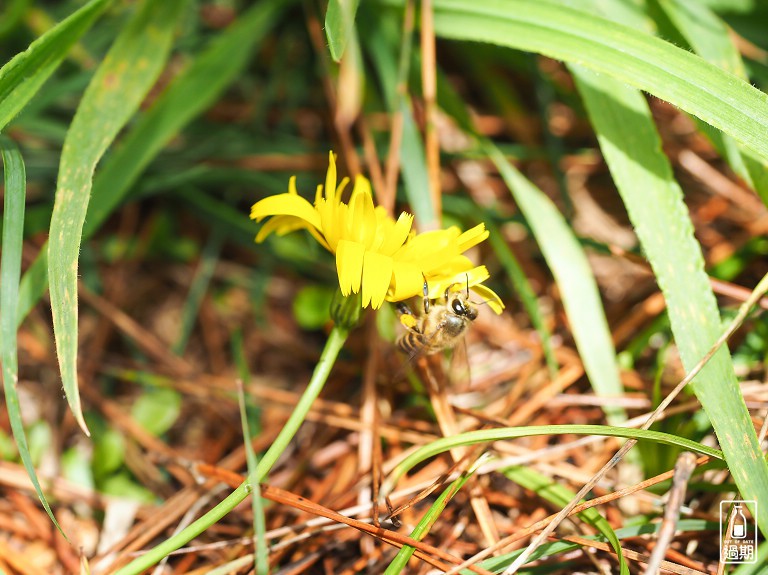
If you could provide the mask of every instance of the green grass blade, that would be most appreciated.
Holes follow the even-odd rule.
[[[30,311],[34,307],[45,292],[47,287],[48,273],[48,252],[47,245],[43,245],[36,258],[24,274],[21,280],[19,288],[19,293],[18,308],[16,320],[19,327]]]
[[[667,159],[661,151],[661,144],[645,100],[640,92],[583,68],[571,66],[605,157],[641,243],[664,295],[673,332],[686,371],[690,371],[707,353],[720,336],[721,322],[716,302],[704,269],[704,263],[682,196]],[[719,350],[693,381],[693,388],[713,426],[735,481],[744,499],[768,501],[768,467],[761,452],[754,428],[740,391],[728,350],[724,348]],[[768,515],[762,514],[758,521],[762,531],[768,533]]]
[[[71,15],[32,43],[27,50],[17,55],[0,69],[0,130],[5,127],[37,92],[45,81],[55,70],[71,48],[91,26],[95,20],[112,0],[93,0]]]
[[[48,259],[50,295],[57,352],[64,389],[70,408],[81,427],[87,434],[87,428],[81,410],[77,380],[78,309],[77,304],[77,266],[83,226],[89,201],[93,173],[98,162],[120,130],[135,112],[165,65],[179,16],[186,0],[171,0],[159,3],[148,0],[141,4],[116,40],[88,86],[68,131],[62,152],[56,195],[49,236]]]
[[[427,534],[454,495],[459,491],[473,474],[477,468],[477,464],[474,464],[467,472],[463,473],[444,490],[420,520],[414,529],[411,531],[410,536],[413,540],[421,541]],[[402,547],[385,571],[383,575],[395,575],[404,572],[410,559],[415,551],[414,547],[406,545]]]
[[[400,93],[399,85],[406,84],[412,58],[412,42],[410,36],[395,35],[389,27],[377,26],[363,32],[368,34],[362,48],[367,50],[366,56],[370,58],[381,86],[381,91],[390,113],[394,116],[399,114],[402,118],[402,135],[400,143],[399,157],[405,191],[411,211],[415,216],[420,227],[424,229],[433,229],[439,226],[436,216],[426,167],[426,158],[421,135],[412,112],[411,101],[407,94]],[[396,55],[400,49],[399,61]]]
[[[564,434],[610,436],[655,441],[663,444],[677,446],[690,451],[703,454],[718,459],[724,459],[723,452],[688,439],[657,431],[601,425],[545,425],[541,426],[513,427],[476,430],[438,439],[420,447],[409,455],[396,466],[382,487],[382,493],[386,495],[397,481],[413,467],[430,458],[455,448],[483,443],[509,440],[521,437]]]
[[[217,227],[212,230],[211,235],[201,253],[199,264],[190,288],[182,313],[181,332],[178,339],[172,348],[174,354],[183,355],[192,332],[204,297],[207,291],[218,261],[225,237],[222,228]]]
[[[354,28],[355,15],[359,4],[359,0],[329,0],[325,20],[325,30],[330,52],[334,61],[339,62],[341,59],[351,35],[355,33]]]
[[[421,229],[433,229],[439,226],[435,213],[426,166],[426,156],[420,133],[412,113],[409,98],[403,97],[400,102],[400,110],[403,120],[400,154],[403,182],[410,207]]]
[[[545,359],[551,379],[555,379],[559,372],[559,366],[552,347],[551,334],[545,321],[533,288],[514,254],[501,234],[496,224],[487,219],[485,223],[489,233],[489,242],[502,266],[513,284],[515,291],[530,319],[531,323],[539,335]]]
[[[237,78],[252,57],[255,48],[269,30],[280,9],[287,5],[283,0],[265,0],[238,16],[237,20],[211,42],[210,46],[193,61],[185,71],[180,74],[122,140],[119,147],[104,163],[94,178],[92,199],[83,234],[89,238],[121,201],[143,171],[162,149],[185,125],[212,105],[230,83]]]
[[[500,470],[503,474],[516,483],[534,492],[544,499],[562,507],[569,504],[576,494],[565,487],[555,482],[550,478],[542,475],[532,469],[521,466],[514,466]],[[622,549],[618,536],[608,522],[594,507],[578,514],[584,521],[595,528],[604,536],[614,549],[618,558],[621,575],[629,575],[628,566],[623,556]]]
[[[460,40],[488,42],[522,50],[535,52],[568,62],[574,62],[648,92],[679,107],[732,136],[768,161],[768,96],[737,77],[690,53],[660,39],[581,11],[570,9],[550,0],[489,0],[482,2],[467,0],[437,0],[435,4],[435,30],[439,36]]]
[[[38,480],[26,438],[20,411],[20,405],[17,391],[18,373],[17,340],[17,323],[16,319],[23,238],[26,186],[26,175],[23,159],[16,145],[3,135],[0,141],[4,172],[4,200],[1,259],[0,264],[0,357],[2,365],[2,377],[7,410],[14,438],[23,464],[38,496],[49,517],[59,531],[66,537],[55,517]]]
[[[706,60],[743,79],[748,80],[742,59],[730,35],[727,25],[707,8],[699,3],[693,3],[680,0],[655,0],[667,18],[669,23],[694,52]],[[701,128],[729,163],[732,169],[756,191],[766,205],[768,205],[768,172],[763,164],[749,150],[742,150],[733,139],[703,123]]]
[[[255,544],[254,562],[256,575],[267,575],[269,571],[269,547],[266,535],[265,503],[261,495],[260,482],[253,482],[252,507],[254,516],[253,521]],[[231,346],[233,358],[243,388],[247,387],[250,381],[250,373],[244,347],[242,333],[239,329],[233,333]],[[243,419],[243,427],[249,476],[255,476],[258,465],[258,460],[250,440],[254,436],[249,429],[247,412],[243,392],[239,390],[238,399],[242,398],[241,411]]]
[[[237,21],[213,41],[208,49],[197,57],[185,71],[181,73],[121,141],[120,145],[104,162],[94,177],[92,194],[82,235],[83,239],[90,238],[124,198],[141,173],[171,139],[190,121],[210,106],[222,92],[240,73],[252,54],[255,46],[263,38],[277,14],[277,9],[285,5],[279,0],[262,2],[239,17]],[[44,247],[21,280],[19,323],[42,296],[46,287],[47,251]]]
[[[332,328],[325,346],[308,385],[283,428],[269,448],[259,461],[256,471],[227,497],[204,515],[182,530],[159,544],[117,571],[114,575],[137,575],[200,534],[232,510],[245,499],[252,489],[251,483],[263,481],[277,460],[286,449],[324,385],[348,335],[348,331],[336,325]],[[354,306],[360,306],[355,301]]]
[[[254,556],[254,568],[256,575],[269,575],[269,551],[266,536],[266,524],[264,512],[264,501],[261,496],[260,482],[252,482],[251,504],[252,503],[255,551]],[[242,428],[248,472],[249,476],[254,476],[258,465],[258,460],[252,445],[252,432],[250,428],[243,385],[248,381],[242,377],[249,375],[244,359],[244,353],[242,347],[242,336],[238,333],[237,340],[233,342],[234,350],[238,358],[238,368],[241,378],[238,383],[238,403],[240,410]]]
[[[558,285],[574,338],[586,372],[593,387],[598,395],[616,397],[623,393],[613,344],[596,282],[584,252],[564,218],[549,199],[509,163],[492,143],[486,142],[484,146],[489,156],[496,165],[530,226]],[[610,423],[616,424],[625,419],[624,409],[607,405],[604,409]]]

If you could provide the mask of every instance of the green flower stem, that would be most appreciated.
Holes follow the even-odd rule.
[[[252,492],[251,484],[263,481],[279,457],[285,450],[304,420],[314,401],[322,389],[350,330],[336,324],[331,331],[322,354],[306,389],[285,425],[273,443],[259,462],[253,475],[248,478],[225,499],[210,511],[189,526],[116,572],[115,575],[135,575],[150,567],[203,532],[230,512]]]

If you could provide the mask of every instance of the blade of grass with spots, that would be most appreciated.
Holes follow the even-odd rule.
[[[690,370],[719,337],[720,316],[706,275],[700,248],[693,235],[693,228],[670,164],[663,152],[650,110],[640,92],[609,78],[602,77],[580,66],[570,66],[604,155],[636,231],[666,299],[671,326],[686,369]],[[712,423],[737,483],[744,494],[745,489],[755,497],[766,495],[768,466],[755,454],[759,452],[756,435],[740,393],[729,354],[722,349],[707,365],[693,382],[694,390]],[[659,4],[686,39],[709,58],[720,62],[733,71],[743,73],[740,61],[723,29],[711,13],[701,12],[696,24],[684,17],[685,8],[675,1],[662,0]],[[604,12],[630,26],[640,27],[643,23],[628,19],[626,14],[603,6]],[[738,159],[738,147],[728,136],[717,133],[724,148],[732,150],[734,158]]]
[[[23,239],[26,189],[26,175],[23,159],[15,143],[4,136],[0,136],[0,151],[2,155],[4,175],[4,201],[1,260],[0,265],[0,357],[2,365],[2,377],[7,409],[12,431],[21,460],[40,500],[49,517],[58,530],[67,538],[55,517],[38,480],[30,452],[21,416],[17,385],[18,380],[17,325],[16,319]]]
[[[694,236],[693,229],[680,189],[675,180],[668,160],[661,150],[661,143],[645,99],[640,92],[611,79],[572,65],[572,69],[605,158],[666,301],[672,330],[685,368],[688,372],[708,351],[720,335],[721,321],[715,298],[705,271],[701,249]],[[718,351],[692,383],[694,391],[711,421],[731,471],[744,499],[768,501],[768,466],[763,458],[753,425],[740,391],[728,350],[724,348]],[[757,519],[763,532],[768,532],[768,515]]]
[[[97,163],[120,130],[133,115],[164,67],[185,0],[170,0],[158,3],[147,0],[138,6],[99,67],[85,93],[67,133],[62,152],[48,246],[48,272],[56,347],[64,389],[71,410],[82,429],[88,433],[81,410],[77,380],[78,309],[77,304],[77,267],[83,227],[91,190],[93,174]]]
[[[227,86],[237,77],[253,55],[254,48],[265,36],[280,9],[287,5],[281,0],[265,0],[244,13],[228,28],[212,41],[209,47],[192,61],[188,67],[178,75],[153,105],[136,123],[121,140],[120,145],[101,165],[94,178],[92,195],[82,233],[83,239],[90,238],[123,199],[141,174],[167,143],[190,121],[210,106]],[[23,320],[45,291],[47,276],[47,250],[43,249],[21,280],[18,322]]]
[[[112,0],[93,0],[71,15],[32,43],[28,49],[14,57],[0,69],[0,129],[4,128],[18,113],[37,92],[50,75],[54,72],[72,47],[90,27]]]

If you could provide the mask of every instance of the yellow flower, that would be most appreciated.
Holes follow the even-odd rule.
[[[258,221],[270,216],[257,235],[256,241],[261,242],[272,232],[282,235],[298,229],[307,229],[322,246],[335,255],[340,291],[345,296],[362,291],[362,307],[380,308],[384,300],[401,301],[421,294],[424,278],[428,282],[430,297],[439,298],[451,284],[469,285],[498,314],[504,307],[497,294],[481,284],[490,276],[485,266],[474,266],[463,253],[489,236],[483,223],[463,233],[456,227],[417,234],[412,230],[413,216],[403,211],[395,222],[382,207],[374,207],[369,180],[357,175],[348,203],[342,202],[342,195],[350,179],[345,178],[337,185],[335,158],[331,152],[325,184],[317,187],[314,205],[297,194],[295,176],[290,179],[288,192],[266,198],[253,205],[250,217]]]

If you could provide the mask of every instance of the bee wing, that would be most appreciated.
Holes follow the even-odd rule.
[[[453,391],[464,391],[469,389],[471,381],[471,371],[468,353],[468,346],[466,338],[462,338],[454,347],[450,356],[447,371],[449,383]]]

